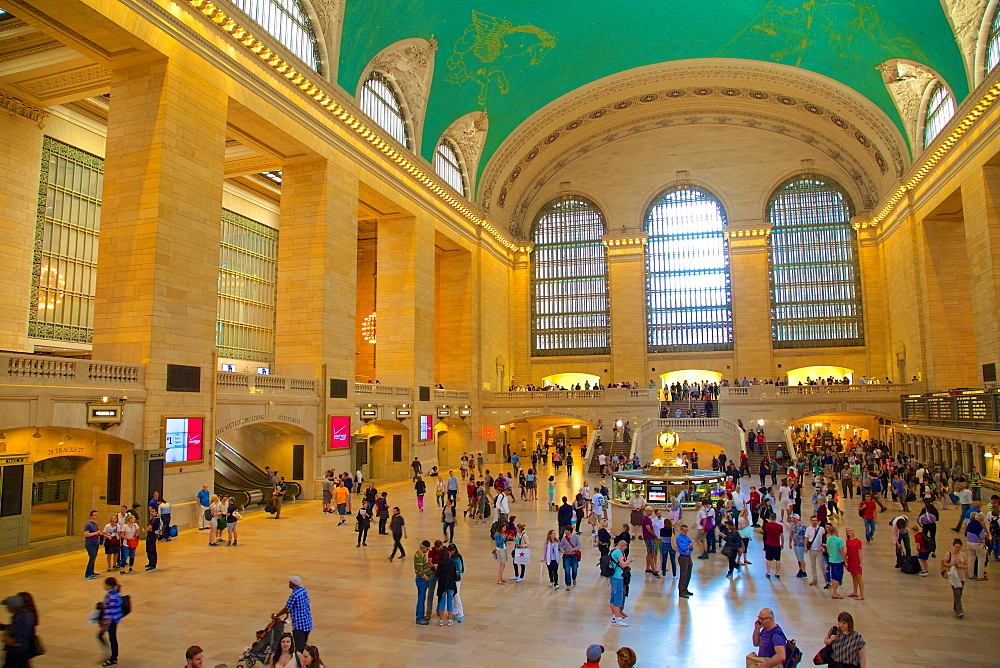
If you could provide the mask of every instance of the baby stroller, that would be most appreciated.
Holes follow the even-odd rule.
[[[255,641],[243,654],[237,662],[237,668],[251,668],[259,663],[265,665],[269,662],[274,649],[278,646],[278,642],[284,630],[288,615],[273,617],[264,629],[257,631]]]

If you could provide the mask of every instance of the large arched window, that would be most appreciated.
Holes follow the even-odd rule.
[[[307,15],[299,0],[231,0],[234,4],[301,60],[315,70],[320,72],[320,63],[315,35]]]
[[[942,83],[937,82],[929,99],[926,110],[924,126],[924,148],[928,147],[955,114],[955,102],[951,93]]]
[[[856,232],[850,224],[852,205],[845,190],[833,180],[817,175],[801,175],[786,182],[771,195],[766,214],[772,229],[768,240],[773,342],[774,348],[822,347],[864,345],[863,322]]]
[[[379,72],[372,72],[363,85],[360,98],[360,106],[362,111],[400,143],[408,148],[412,148],[410,142],[407,126],[400,99],[387,78]]]
[[[987,41],[985,64],[985,72],[988,74],[1000,64],[1000,6],[999,4],[997,10],[994,15]]]
[[[532,287],[532,355],[539,356],[604,354],[610,353],[610,324],[606,250],[601,239],[606,230],[604,216],[595,204],[579,196],[564,196],[547,203],[538,214],[532,227],[534,241]]]
[[[434,166],[436,173],[442,177],[446,183],[463,195],[466,195],[464,171],[456,149],[449,140],[443,139],[439,144],[436,150]]]
[[[660,352],[733,349],[733,337],[730,276],[727,243],[722,231],[727,221],[721,202],[709,192],[696,187],[671,188],[658,196],[646,213],[645,224],[648,240],[646,251],[648,352]]]

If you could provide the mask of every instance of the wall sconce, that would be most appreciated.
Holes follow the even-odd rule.
[[[32,438],[40,439],[41,435],[39,430],[36,426],[36,431],[32,434]]]

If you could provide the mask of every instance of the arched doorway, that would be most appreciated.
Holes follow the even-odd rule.
[[[459,467],[463,453],[471,455],[468,451],[470,438],[468,425],[461,418],[449,418],[439,421],[435,426],[435,438],[437,446],[437,456],[440,470],[446,467]]]
[[[789,386],[805,385],[822,380],[827,381],[832,378],[835,384],[841,383],[846,376],[853,383],[854,371],[851,369],[838,366],[810,366],[789,370],[787,373],[787,381]]]
[[[270,494],[268,478],[265,468],[285,479],[288,496],[301,499],[312,499],[313,485],[307,483],[317,477],[313,434],[300,426],[284,422],[260,422],[243,426],[226,432],[217,437],[215,445],[217,455],[215,461],[215,488],[221,493],[240,491],[256,495],[261,489],[265,489],[265,496]]]
[[[853,447],[859,442],[879,437],[879,417],[871,414],[857,413],[822,413],[808,416],[789,422],[787,429],[789,438],[800,457],[811,450],[821,450],[829,448],[844,450]]]
[[[368,478],[399,479],[410,477],[413,473],[409,466],[412,459],[409,429],[401,422],[389,420],[377,420],[366,424],[355,432],[356,435],[366,437],[367,443],[365,462],[360,463],[363,472]]]

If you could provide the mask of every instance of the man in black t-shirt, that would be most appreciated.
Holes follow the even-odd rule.
[[[390,562],[395,556],[398,549],[401,559],[405,558],[405,551],[400,541],[406,536],[405,522],[399,507],[394,507],[392,517],[390,523],[390,528],[394,543],[392,552],[389,558]]]
[[[147,565],[145,569],[146,571],[156,570],[158,557],[157,552],[157,540],[160,536],[161,532],[161,520],[158,514],[153,508],[149,508],[150,517],[148,526],[146,528],[146,545]]]

